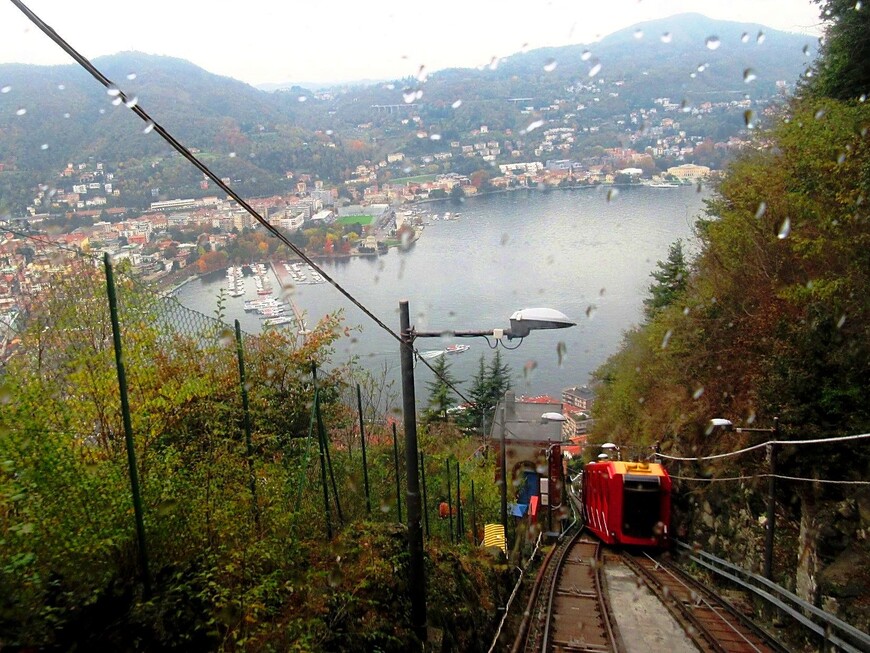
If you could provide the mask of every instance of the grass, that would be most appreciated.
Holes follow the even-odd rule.
[[[433,174],[427,175],[420,175],[416,176],[392,179],[387,182],[394,185],[397,184],[402,184],[410,182],[419,182],[423,183],[433,181],[436,179],[437,175]]]
[[[362,226],[369,226],[374,220],[374,216],[368,215],[358,215],[354,216],[345,216],[338,219],[338,224],[345,226],[355,224],[359,224]]]

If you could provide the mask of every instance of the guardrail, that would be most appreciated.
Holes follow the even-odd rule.
[[[678,546],[691,552],[689,559],[701,566],[752,592],[791,617],[816,636],[822,644],[820,650],[829,650],[831,646],[847,653],[870,653],[870,636],[833,615],[803,600],[796,595],[765,578],[705,552],[697,550],[692,546],[680,541],[676,541]]]

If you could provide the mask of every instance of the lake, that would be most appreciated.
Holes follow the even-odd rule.
[[[574,328],[534,332],[515,350],[502,349],[503,358],[513,370],[517,394],[559,394],[563,388],[588,383],[590,374],[618,349],[623,333],[641,320],[643,304],[657,261],[667,259],[669,245],[682,237],[687,255],[694,251],[693,227],[709,191],[691,186],[674,188],[622,187],[608,199],[607,189],[525,190],[467,199],[460,204],[447,200],[425,204],[429,214],[461,213],[457,220],[430,222],[417,243],[407,251],[392,249],[386,256],[322,262],[325,271],[390,327],[399,331],[398,301],[409,300],[412,324],[420,331],[507,328],[509,315],[520,308],[547,307],[559,310],[578,323]],[[329,284],[301,285],[286,292],[312,322],[327,313],[343,309],[348,326],[361,325],[363,330],[337,344],[337,362],[357,355],[365,368],[380,369],[386,365],[399,390],[399,344]],[[213,316],[217,297],[224,284],[223,272],[185,284],[176,294],[183,305]],[[450,355],[451,371],[467,390],[483,353],[489,361],[492,353],[483,339],[469,339],[470,351]],[[226,298],[226,319],[239,319],[244,331],[257,334],[261,322],[255,314],[243,312],[243,299],[257,298],[253,282],[248,280],[246,297]],[[434,376],[424,365],[416,366],[418,405],[424,405],[428,395],[425,384]],[[454,340],[417,339],[417,350],[442,349]]]

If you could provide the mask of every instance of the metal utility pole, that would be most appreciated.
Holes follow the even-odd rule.
[[[419,480],[417,430],[413,359],[413,336],[410,323],[408,300],[404,300],[399,302],[401,343],[400,348],[405,441],[406,472],[407,476],[406,493],[409,558],[409,584],[412,625],[421,645],[425,646],[427,634],[426,580],[425,575],[423,541],[421,523],[421,502]]]
[[[764,559],[764,576],[769,580],[773,580],[772,575],[775,526],[775,500],[777,461],[777,451],[775,442],[778,438],[779,432],[779,419],[775,416],[772,430],[773,438],[773,442],[768,445],[769,465],[769,473],[766,532]]]

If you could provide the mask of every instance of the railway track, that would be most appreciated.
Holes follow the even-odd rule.
[[[619,636],[603,590],[601,548],[601,543],[580,533],[559,545],[550,556],[550,561],[540,573],[532,592],[527,618],[527,628],[522,628],[513,652],[561,651],[567,653],[584,653],[623,652]]]
[[[785,653],[785,649],[727,602],[669,562],[658,560],[644,553],[622,553],[618,558],[636,573],[665,606],[698,648],[705,653]]]

